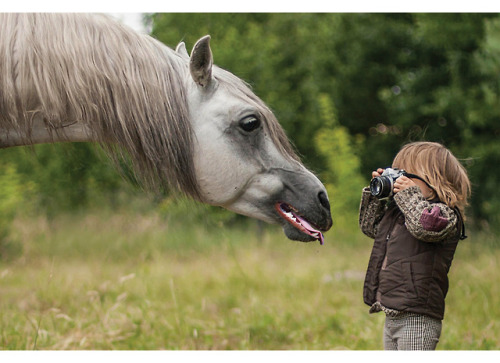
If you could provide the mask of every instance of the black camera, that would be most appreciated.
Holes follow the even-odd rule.
[[[370,190],[371,194],[379,199],[388,198],[393,195],[394,182],[401,176],[406,175],[406,173],[404,170],[395,168],[388,168],[383,171],[381,176],[373,178],[370,183]]]

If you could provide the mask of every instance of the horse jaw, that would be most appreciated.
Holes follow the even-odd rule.
[[[235,198],[222,206],[229,210],[273,224],[278,224],[282,226],[285,234],[289,239],[306,242],[318,240],[322,245],[324,237],[322,233],[330,228],[332,223],[329,205],[326,198],[326,192],[323,186],[317,178],[305,168],[296,170],[275,168],[264,171],[255,176],[246,184]],[[317,197],[323,193],[325,197],[324,199]]]

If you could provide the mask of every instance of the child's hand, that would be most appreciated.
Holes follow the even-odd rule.
[[[400,191],[416,185],[411,179],[405,176],[400,176],[402,177],[397,178],[394,183],[394,190],[393,188],[394,193],[396,193]]]
[[[372,172],[372,179],[376,177],[382,176],[380,175],[383,173],[384,169],[380,168],[376,169],[378,170]]]

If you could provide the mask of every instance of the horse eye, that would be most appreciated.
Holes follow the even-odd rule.
[[[259,128],[261,124],[261,123],[260,119],[254,116],[249,116],[244,118],[239,122],[239,124],[240,128],[246,132],[251,132]]]

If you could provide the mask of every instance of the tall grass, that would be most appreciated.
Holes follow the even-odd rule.
[[[369,315],[362,299],[363,278],[371,247],[371,241],[356,231],[333,230],[327,234],[325,246],[288,241],[278,227],[256,228],[254,221],[231,228],[227,224],[212,225],[183,222],[182,218],[166,219],[156,213],[112,212],[101,211],[88,214],[63,215],[49,221],[44,218],[25,217],[15,220],[15,239],[21,244],[22,254],[18,259],[0,263],[0,349],[82,349],[185,350],[204,349],[243,350],[382,349],[382,314]],[[442,337],[437,349],[498,349],[500,345],[500,276],[499,272],[500,252],[493,237],[472,235],[459,248],[450,275],[451,284]]]

